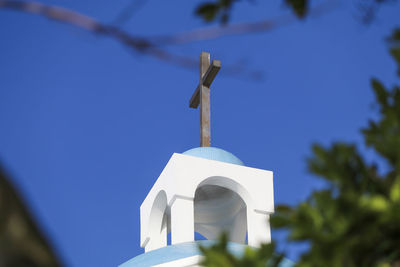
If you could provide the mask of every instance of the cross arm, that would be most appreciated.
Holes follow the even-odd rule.
[[[212,63],[207,70],[202,79],[202,85],[203,85],[210,88],[211,84],[215,78],[221,67],[221,61],[217,60],[213,60]]]
[[[192,96],[189,102],[189,107],[193,108],[197,108],[200,102],[200,87],[203,86],[210,87],[221,67],[221,61],[217,60],[213,60],[203,77],[200,84],[198,86]]]
[[[191,98],[189,102],[189,107],[191,108],[195,108],[195,110],[198,106],[200,101],[200,84],[196,89]]]

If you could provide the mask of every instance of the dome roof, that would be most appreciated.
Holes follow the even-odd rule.
[[[128,261],[118,267],[147,267],[177,260],[198,255],[202,255],[198,248],[199,244],[206,247],[210,246],[216,242],[208,240],[201,240],[203,241],[188,242],[175,245],[171,245],[155,250],[139,255]],[[242,244],[234,243],[230,242],[228,245],[228,250],[236,256],[241,256],[247,246]],[[289,260],[285,259],[281,262],[280,267],[293,267],[294,263]]]
[[[198,147],[186,151],[181,154],[183,154],[207,159],[219,161],[244,166],[244,164],[241,160],[231,153],[219,148],[213,147]]]

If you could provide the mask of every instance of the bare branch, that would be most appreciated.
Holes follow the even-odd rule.
[[[200,29],[184,33],[150,38],[135,36],[118,27],[108,24],[102,23],[93,18],[69,9],[55,6],[46,5],[39,2],[20,0],[0,0],[0,8],[9,9],[34,14],[54,20],[81,28],[93,33],[113,38],[137,52],[155,57],[160,60],[187,68],[197,68],[198,62],[192,58],[173,54],[161,48],[163,45],[172,44],[178,44],[204,40],[216,39],[223,36],[262,32],[268,31],[280,26],[286,25],[297,21],[294,15],[277,17],[275,20],[268,20],[252,23],[246,23],[234,24],[223,27]],[[231,66],[227,66],[223,68],[225,74],[237,76],[239,72],[252,80],[261,78],[258,72],[247,72],[242,69],[238,69]],[[314,16],[322,14],[333,9],[337,4],[337,0],[330,0],[310,10],[310,15]]]
[[[0,8],[5,8],[38,15],[54,20],[81,28],[97,34],[110,37],[116,39],[123,44],[135,50],[135,51],[153,56],[161,60],[176,64],[185,67],[193,68],[197,66],[197,62],[191,58],[172,54],[165,50],[161,49],[149,41],[148,39],[134,36],[116,27],[102,23],[93,18],[65,8],[46,5],[38,2],[24,1],[18,1],[0,0]]]
[[[297,17],[293,15],[284,15],[274,19],[248,23],[239,23],[207,28],[202,28],[182,33],[162,36],[157,36],[150,39],[158,45],[173,44],[180,44],[216,39],[225,36],[260,33],[272,30],[276,28],[290,24],[298,21]],[[309,17],[316,17],[331,11],[339,5],[338,1],[331,0],[321,4],[311,9],[309,13]]]

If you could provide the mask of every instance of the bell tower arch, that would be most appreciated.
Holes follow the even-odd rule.
[[[180,154],[175,152],[141,206],[141,245],[147,252],[167,245],[166,238],[167,232],[171,231],[171,243],[176,244],[193,241],[196,232],[211,240],[217,239],[221,233],[226,232],[229,236],[229,241],[254,246],[258,246],[264,242],[270,242],[270,235],[269,216],[274,210],[272,172],[244,166],[242,162],[230,153],[220,149],[211,147],[202,147]]]

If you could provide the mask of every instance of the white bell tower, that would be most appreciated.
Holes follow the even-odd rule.
[[[140,207],[141,237],[140,245],[146,252],[119,266],[121,267],[143,267],[152,266],[163,267],[186,266],[197,266],[202,254],[198,250],[198,244],[209,245],[211,241],[195,241],[196,232],[208,240],[217,240],[222,233],[228,233],[229,248],[237,252],[243,251],[246,246],[258,247],[262,243],[267,243],[271,241],[269,219],[274,210],[273,185],[273,172],[244,166],[243,162],[232,154],[224,150],[210,146],[211,142],[210,127],[210,87],[221,66],[221,62],[217,60],[210,61],[210,54],[203,52],[200,57],[200,81],[188,105],[193,108],[200,106],[201,146],[182,153],[174,153]]]
[[[141,219],[141,245],[146,252],[167,246],[167,234],[171,231],[171,245],[194,241],[195,231],[210,240],[216,240],[223,231],[229,233],[229,241],[245,244],[247,239],[248,245],[257,246],[263,242],[270,242],[269,215],[274,212],[273,189],[273,176],[272,172],[219,161],[182,154],[175,153],[171,158],[144,201],[140,209]],[[227,154],[234,158],[232,154],[216,148],[208,147],[195,149],[198,154],[201,150],[203,155],[214,153]]]
[[[138,267],[153,266],[162,267],[185,266],[196,266],[202,256],[197,248],[200,241],[195,240],[195,232],[210,240],[218,240],[219,236],[224,232],[228,234],[228,240],[243,250],[246,245],[256,247],[263,243],[268,243],[271,239],[270,234],[269,217],[274,211],[273,188],[273,172],[244,166],[242,162],[232,154],[219,148],[209,147],[200,147],[181,153],[174,153],[140,207],[141,237],[141,246],[146,252],[121,265],[120,267]],[[168,234],[171,235],[168,243]]]

